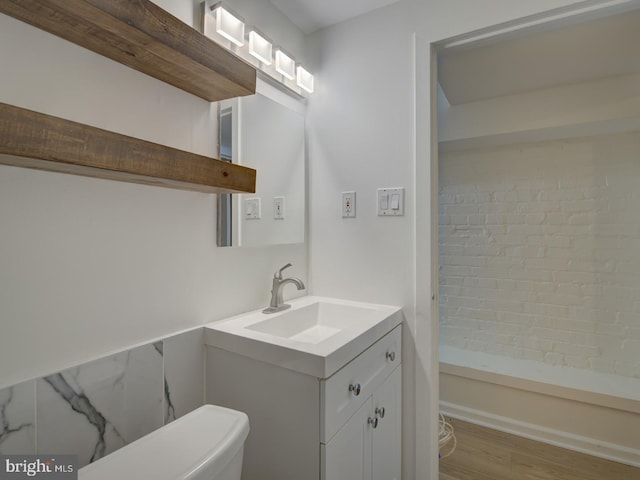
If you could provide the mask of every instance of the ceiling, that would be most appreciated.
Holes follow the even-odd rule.
[[[387,5],[397,2],[399,0],[269,0],[275,6],[306,34],[311,33],[315,31],[341,22]]]
[[[469,48],[445,50],[439,56],[438,72],[440,84],[450,104],[455,105],[497,97],[518,94],[536,90],[606,78],[640,73],[640,11],[636,10],[554,30],[541,31],[502,41]]]

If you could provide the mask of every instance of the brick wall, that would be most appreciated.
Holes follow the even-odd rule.
[[[467,349],[640,378],[640,132],[459,152],[440,153],[440,343]]]

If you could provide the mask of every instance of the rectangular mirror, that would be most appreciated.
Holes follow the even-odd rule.
[[[220,102],[219,125],[220,159],[257,169],[256,194],[226,194],[218,196],[217,246],[258,246],[299,243],[304,242],[305,228],[305,105],[259,79],[255,95]]]

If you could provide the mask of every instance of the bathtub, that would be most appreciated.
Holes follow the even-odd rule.
[[[510,358],[440,345],[440,411],[449,416],[498,430],[630,465],[640,467],[640,379],[603,374],[574,368],[549,365],[533,361]]]

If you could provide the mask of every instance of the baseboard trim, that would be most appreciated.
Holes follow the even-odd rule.
[[[578,452],[640,468],[640,450],[634,449],[581,436],[525,422],[458,405],[449,402],[441,401],[440,405],[441,413],[452,418],[457,419],[485,427]]]

